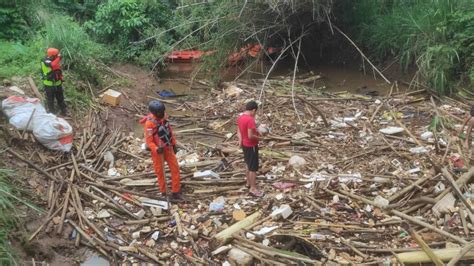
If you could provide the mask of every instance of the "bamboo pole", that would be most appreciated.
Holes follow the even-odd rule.
[[[225,229],[217,234],[212,238],[211,245],[212,247],[216,247],[224,245],[231,241],[233,237],[232,235],[237,232],[246,227],[254,223],[260,218],[262,214],[260,211],[256,211],[256,212],[242,220]]]
[[[396,210],[390,210],[393,214],[409,221],[416,224],[429,229],[449,238],[450,238],[462,244],[466,244],[468,243],[466,240],[447,232],[429,224],[419,220],[413,217]]]
[[[406,226],[408,227],[407,230],[410,235],[418,244],[426,254],[427,255],[429,256],[432,261],[436,266],[441,266],[445,264],[441,261],[441,260],[426,243],[418,233],[414,230],[407,224]]]
[[[404,263],[410,264],[415,263],[428,263],[432,262],[429,256],[423,251],[413,251],[411,252],[397,253],[398,258]],[[442,261],[448,261],[452,259],[461,252],[461,248],[449,248],[448,249],[444,249],[432,250]],[[468,251],[465,255],[464,259],[474,259],[474,252]]]

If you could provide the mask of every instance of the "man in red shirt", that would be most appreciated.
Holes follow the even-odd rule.
[[[265,194],[263,192],[257,189],[256,180],[256,173],[259,167],[258,143],[259,139],[259,135],[256,127],[255,120],[255,115],[257,111],[258,107],[257,103],[255,101],[251,101],[246,104],[246,111],[237,119],[237,123],[238,127],[237,134],[239,141],[239,143],[242,148],[244,155],[244,160],[247,166],[246,175],[247,184],[252,195],[257,197],[261,197]]]

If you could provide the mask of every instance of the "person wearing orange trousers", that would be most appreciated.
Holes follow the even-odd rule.
[[[144,123],[145,139],[147,145],[151,152],[155,174],[157,175],[159,187],[162,194],[166,194],[167,190],[166,185],[164,163],[166,160],[171,173],[171,197],[174,199],[181,199],[180,174],[179,166],[176,157],[176,140],[173,134],[171,126],[167,120],[165,114],[165,105],[159,101],[154,100],[149,103],[149,109],[150,113],[140,122]]]

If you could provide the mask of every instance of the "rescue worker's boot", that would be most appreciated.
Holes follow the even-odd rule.
[[[179,201],[183,200],[183,198],[181,192],[173,192],[171,195],[171,199],[174,201]]]
[[[66,108],[61,108],[61,111],[60,112],[62,116],[67,117],[69,116],[69,113]]]

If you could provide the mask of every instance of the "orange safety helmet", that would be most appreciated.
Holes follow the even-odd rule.
[[[47,51],[47,55],[48,57],[57,56],[59,54],[59,50],[55,48],[48,48]]]

